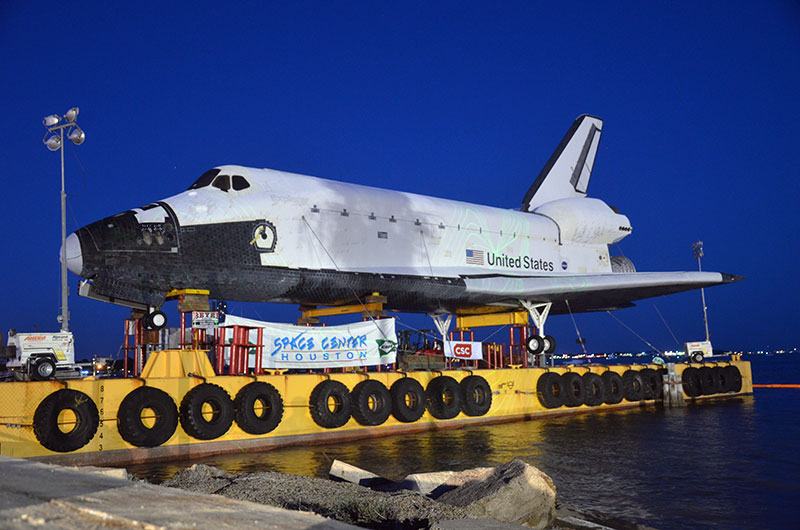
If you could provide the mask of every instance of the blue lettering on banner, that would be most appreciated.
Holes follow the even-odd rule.
[[[296,353],[296,352],[311,351],[315,349],[316,343],[313,337],[303,336],[307,333],[302,331],[299,335],[279,337],[274,340],[273,345],[274,349],[269,355],[274,357],[285,350]],[[324,337],[320,342],[320,346],[323,351],[327,350],[346,349],[368,349],[367,336],[363,335],[344,337]]]
[[[282,354],[281,356],[281,360],[284,361],[288,361],[289,359],[289,358],[288,354]]]

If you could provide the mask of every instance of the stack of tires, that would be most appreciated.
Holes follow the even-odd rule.
[[[690,367],[685,368],[682,374],[682,381],[684,393],[689,397],[694,397],[714,395],[741,391],[742,385],[742,378],[739,370],[735,365],[719,366],[711,366],[704,365],[700,368]]]
[[[552,409],[563,406],[576,407],[584,405],[592,407],[604,404],[614,405],[623,401],[636,402],[661,398],[663,393],[662,371],[648,368],[640,370],[628,370],[621,375],[611,370],[598,374],[590,371],[583,374],[571,371],[561,374],[554,372],[547,372],[541,375],[537,382],[537,395],[540,402],[545,408]]]
[[[383,424],[390,416],[403,423],[413,423],[420,419],[426,410],[436,419],[452,419],[462,412],[468,416],[482,416],[488,412],[492,403],[492,391],[487,381],[482,376],[470,375],[459,382],[448,376],[440,376],[431,380],[425,389],[417,380],[407,377],[399,379],[388,388],[380,381],[369,379],[360,382],[350,391],[339,381],[327,380],[318,384],[311,393],[309,403],[312,419],[323,428],[336,428],[344,426],[351,417],[362,426],[375,426]]]

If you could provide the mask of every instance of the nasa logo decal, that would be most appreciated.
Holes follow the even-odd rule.
[[[254,245],[259,252],[274,252],[277,241],[277,232],[275,227],[270,221],[262,221],[254,227],[252,238],[249,245]]]
[[[562,261],[561,268],[562,266],[562,270],[567,270],[568,266],[567,262],[566,261]]]

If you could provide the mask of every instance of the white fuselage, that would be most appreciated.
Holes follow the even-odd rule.
[[[448,277],[463,275],[500,274],[530,276],[611,272],[608,245],[624,237],[631,230],[628,221],[597,199],[568,199],[543,205],[533,213],[509,210],[265,169],[221,166],[222,172],[244,176],[251,186],[241,191],[223,191],[212,186],[184,192],[164,200],[174,211],[182,227],[264,219],[273,225],[275,239],[254,236],[252,245],[271,245],[260,256],[261,266],[274,267]],[[134,210],[140,222],[148,222],[147,216],[163,216],[162,212]]]

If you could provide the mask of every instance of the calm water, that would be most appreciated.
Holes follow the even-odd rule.
[[[261,453],[218,456],[195,461],[130,467],[130,473],[159,482],[194,462],[206,463],[236,473],[266,470],[325,477],[332,459],[339,459],[396,480],[411,472],[458,470],[498,464],[519,457],[548,473],[555,480],[560,501],[580,509],[596,509],[663,529],[702,528],[797,528],[800,514],[800,421],[800,389],[756,389],[754,396],[669,410],[652,409],[577,416],[375,439],[345,444],[282,449]],[[800,356],[751,357],[755,383],[800,383]]]

